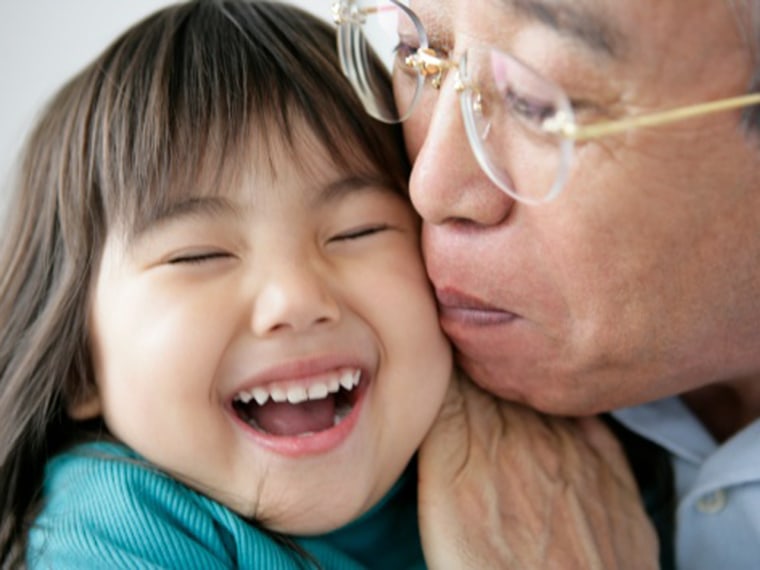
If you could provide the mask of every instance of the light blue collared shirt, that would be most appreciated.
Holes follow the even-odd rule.
[[[719,445],[680,399],[675,397],[639,406],[619,410],[611,414],[628,429],[659,445],[670,453],[675,479],[675,489],[678,501],[675,534],[675,552],[677,568],[681,570],[760,570],[760,419],[754,422],[725,442]]]

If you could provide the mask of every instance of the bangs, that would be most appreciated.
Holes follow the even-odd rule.
[[[277,3],[209,0],[175,6],[154,14],[122,35],[79,79],[89,82],[89,167],[107,227],[120,226],[133,233],[170,209],[173,203],[188,196],[215,193],[225,186],[223,181],[254,161],[257,168],[268,165],[275,177],[272,149],[285,143],[293,153],[293,168],[309,167],[308,157],[296,156],[299,138],[306,128],[324,148],[337,168],[360,173],[372,172],[393,187],[405,190],[408,168],[399,128],[381,124],[367,116],[339,67],[333,29],[297,8]]]

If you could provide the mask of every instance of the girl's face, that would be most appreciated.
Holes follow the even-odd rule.
[[[444,397],[451,366],[449,345],[439,330],[435,306],[418,249],[418,223],[406,199],[372,179],[337,170],[319,144],[306,132],[294,153],[275,145],[270,163],[257,169],[257,159],[228,186],[212,194],[187,192],[187,198],[128,241],[119,231],[109,234],[95,282],[90,317],[90,330],[98,395],[72,410],[74,418],[101,415],[113,434],[152,463],[245,516],[254,517],[273,530],[297,534],[321,533],[337,528],[366,511],[387,492],[407,464],[431,424]]]

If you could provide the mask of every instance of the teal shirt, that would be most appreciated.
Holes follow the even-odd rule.
[[[26,561],[30,569],[201,569],[205,570],[239,568],[246,569],[283,570],[316,568],[312,563],[221,504],[144,464],[137,455],[120,445],[103,443],[80,446],[53,459],[46,468],[43,508],[30,532]],[[425,569],[416,520],[416,477],[411,466],[384,499],[361,518],[331,533],[317,537],[290,537],[326,570],[403,569]]]

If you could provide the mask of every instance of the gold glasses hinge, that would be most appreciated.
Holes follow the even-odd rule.
[[[339,26],[348,24],[363,25],[366,21],[367,15],[380,11],[376,8],[360,8],[353,2],[346,2],[341,0],[337,0],[332,3],[332,14],[333,22]]]
[[[333,2],[331,7],[333,22],[337,25],[341,25],[349,21],[348,14],[348,7],[342,2],[338,0]]]
[[[447,59],[440,57],[434,49],[427,47],[419,49],[413,54],[409,56],[405,59],[405,64],[409,67],[414,69],[425,79],[430,78],[431,84],[435,89],[439,89],[446,71],[457,65]]]

